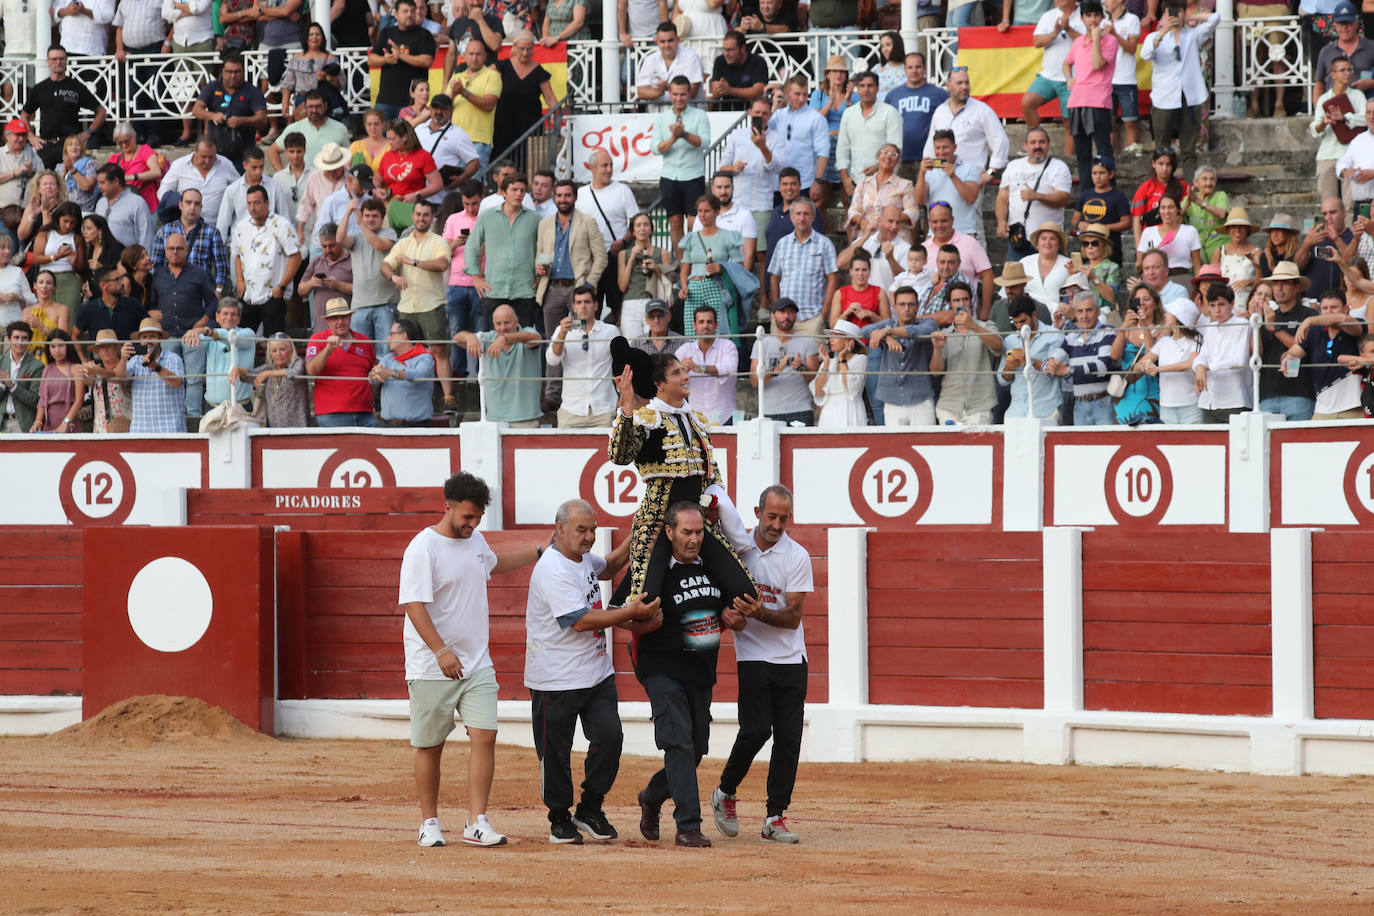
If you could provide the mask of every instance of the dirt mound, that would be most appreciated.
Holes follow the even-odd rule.
[[[127,699],[109,706],[92,718],[49,735],[47,741],[85,747],[109,746],[146,746],[166,741],[205,740],[220,744],[269,741],[267,736],[242,723],[222,708],[211,706],[199,698],[147,695]]]

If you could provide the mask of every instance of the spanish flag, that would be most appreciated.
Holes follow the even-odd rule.
[[[561,99],[567,94],[567,43],[560,43],[551,49],[536,43],[533,52],[533,61],[543,66],[550,75],[550,82],[556,99]],[[446,87],[443,79],[445,60],[449,49],[445,46],[438,48],[428,73],[431,95],[443,93]],[[374,66],[369,68],[371,98],[374,105],[379,87],[379,68]],[[508,44],[501,47],[497,59],[509,59],[511,48]]]
[[[1044,50],[1032,46],[1034,26],[1015,26],[1002,33],[994,27],[971,27],[959,29],[957,64],[968,67],[972,94],[993,108],[999,117],[1019,119],[1022,115],[1020,101],[1042,67]],[[1137,56],[1137,69],[1141,114],[1147,113],[1152,65]],[[1050,100],[1039,112],[1042,117],[1060,117],[1058,100]]]

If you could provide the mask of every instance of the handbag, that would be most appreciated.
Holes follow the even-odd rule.
[[[1008,226],[1007,233],[1008,248],[1022,257],[1034,252],[1029,243],[1024,219],[1029,213],[1030,202],[1027,202],[1022,220]],[[1037,192],[1050,163],[1047,161],[1032,188],[1032,192]]]
[[[1132,371],[1142,355],[1147,352],[1146,348],[1139,348],[1130,366],[1120,374],[1114,374],[1108,382],[1107,393],[1114,400],[1118,400],[1124,396],[1129,386],[1125,375]]]

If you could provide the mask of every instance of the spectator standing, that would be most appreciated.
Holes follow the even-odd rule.
[[[789,166],[784,166],[779,172],[777,197],[779,201],[770,214],[765,235],[767,256],[765,260],[765,270],[771,262],[772,255],[781,239],[793,231],[791,212],[793,204],[801,197],[801,179],[797,170]],[[816,213],[815,228],[824,233],[824,213],[814,207]],[[770,284],[765,283],[761,291],[767,291]]]
[[[77,134],[87,143],[106,121],[106,109],[84,83],[67,75],[68,50],[59,45],[50,47],[46,59],[50,76],[32,85],[20,115],[30,129],[31,143],[38,152],[45,168],[52,169],[62,160],[64,139]],[[63,4],[60,8],[66,11],[76,7],[83,12],[69,13],[64,23],[74,16],[84,22],[92,21],[85,17],[102,15],[104,6],[109,6],[111,17],[114,10],[114,0],[93,0],[89,8],[77,2]],[[81,129],[79,114],[84,109],[94,113],[89,129]],[[37,135],[33,133],[33,115],[39,113]],[[104,39],[102,26],[101,51],[94,53],[103,54]],[[63,0],[52,0],[55,9]],[[92,53],[74,50],[77,54]]]
[[[588,0],[549,0],[545,5],[546,13],[543,25],[541,44],[546,47],[552,47],[561,42],[577,40],[588,40],[591,36],[587,26]]]
[[[970,95],[970,81],[967,69],[957,69],[950,72],[947,85],[948,99],[937,107],[931,117],[930,130],[922,154],[924,158],[934,158],[933,136],[935,131],[948,129],[954,132],[957,147],[962,158],[979,166],[984,171],[980,177],[980,185],[984,185],[1008,165],[1009,140],[1000,120],[989,105]],[[981,203],[975,206],[981,211]]]
[[[25,322],[17,321],[9,324],[6,330],[6,346],[0,358],[0,432],[10,434],[27,433],[34,425],[44,365],[29,347],[33,332]]]
[[[21,218],[23,205],[27,202],[27,182],[42,166],[39,156],[30,144],[28,127],[21,118],[13,118],[5,126],[5,146],[0,151],[0,213],[3,217],[6,229],[13,239]]]
[[[462,183],[476,174],[481,165],[477,152],[471,140],[462,129],[451,122],[453,106],[451,99],[440,93],[432,98],[430,104],[430,119],[414,129],[419,146],[429,152],[439,170],[443,183],[442,189],[430,196],[429,201],[437,207],[441,204],[445,191],[456,191]]]
[[[727,135],[720,162],[734,175],[732,195],[742,209],[753,217],[756,252],[765,252],[767,248],[767,231],[780,172],[785,141],[777,131],[771,128],[772,106],[767,98],[760,98],[750,104],[750,122]],[[761,274],[763,266],[761,259],[756,262]]]
[[[826,330],[826,336],[819,344],[819,367],[810,388],[818,411],[816,426],[823,429],[846,429],[868,425],[864,402],[867,362],[866,347],[861,340],[862,330],[853,322],[842,319]]]
[[[565,366],[562,402],[557,411],[559,428],[595,428],[610,427],[614,418],[618,396],[611,374],[612,368],[610,341],[622,335],[616,326],[598,322],[595,317],[597,305],[595,291],[589,286],[580,286],[574,293],[572,315],[565,316],[553,332],[547,358],[549,366]]]
[[[151,277],[151,309],[161,313],[160,325],[169,337],[164,348],[181,357],[187,373],[196,377],[187,379],[184,388],[186,417],[198,418],[202,415],[206,380],[200,377],[205,372],[207,350],[199,346],[200,331],[210,326],[216,316],[217,298],[213,282],[207,272],[188,261],[188,240],[183,234],[168,234],[164,243],[162,268],[154,271]]]
[[[1070,280],[1080,279],[1099,294],[1099,307],[1116,312],[1117,295],[1122,285],[1121,265],[1111,259],[1112,254],[1108,230],[1100,224],[1087,224],[1080,232],[1079,239],[1082,256],[1071,263]]]
[[[447,342],[450,338],[446,307],[448,274],[451,269],[452,250],[447,241],[433,231],[433,207],[426,199],[415,202],[413,231],[395,243],[382,261],[381,273],[400,290],[398,316],[411,319],[418,325],[422,339],[426,341],[434,358],[444,400],[444,411],[457,414]]]
[[[305,160],[305,138],[298,133],[287,136],[284,146],[286,167],[273,173],[272,180],[286,191],[290,200],[293,217],[298,208],[310,178],[315,172],[314,166]],[[366,157],[354,154],[352,161],[362,164]],[[389,148],[383,139],[384,152]],[[364,141],[355,141],[354,146]]]
[[[871,286],[885,292],[892,288],[896,277],[904,271],[911,247],[901,236],[898,230],[900,223],[900,211],[894,205],[884,209],[878,221],[869,225],[842,251],[837,254],[837,270],[852,270],[852,263],[858,260],[860,250],[868,256]],[[874,362],[870,353],[870,369],[875,369]],[[831,324],[836,316],[832,307]],[[850,317],[862,326],[864,322]]]
[[[790,298],[777,298],[772,306],[772,333],[754,344],[751,354],[750,367],[751,382],[763,386],[763,415],[785,424],[806,426],[813,425],[813,400],[809,388],[820,363],[819,351],[814,338],[796,331],[798,307]]]
[[[836,147],[836,165],[847,197],[853,197],[859,180],[878,171],[878,154],[881,147],[890,143],[898,153],[892,165],[894,171],[899,160],[903,134],[902,118],[895,108],[877,99],[878,87],[877,76],[870,71],[859,75],[854,79],[859,98],[859,105],[847,107],[841,118]]]
[[[1027,131],[1025,142],[1026,155],[1008,164],[996,200],[997,235],[1008,240],[1009,256],[1023,258],[1034,252],[1034,241],[1028,237],[1033,228],[1049,223],[1062,226],[1072,184],[1072,176],[1067,165],[1050,154],[1050,138],[1045,128],[1033,127]]]
[[[1246,411],[1252,407],[1252,378],[1249,363],[1253,336],[1247,320],[1233,314],[1233,292],[1223,284],[1213,284],[1208,294],[1211,322],[1201,329],[1202,347],[1192,362],[1195,384],[1203,424],[1228,423],[1230,416]]]
[[[379,85],[375,106],[387,121],[398,119],[401,109],[408,104],[409,87],[415,79],[426,79],[437,48],[434,38],[420,23],[415,0],[396,0],[393,10],[396,24],[378,30],[377,38],[367,57],[369,66],[379,68]]]
[[[1126,313],[1112,346],[1111,358],[1122,368],[1127,386],[1125,391],[1114,406],[1118,424],[1132,427],[1155,422],[1160,413],[1161,385],[1156,374],[1147,373],[1148,355],[1159,339],[1169,335],[1171,327],[1191,327],[1191,321],[1186,325],[1169,322],[1159,293],[1146,282],[1132,288]],[[1160,255],[1150,259],[1162,265],[1164,256]],[[1180,302],[1188,302],[1185,296]]]
[[[193,3],[188,0],[163,0],[161,14],[163,20],[171,26],[168,42],[170,52],[178,54],[208,53],[215,49],[215,35],[212,21],[212,12],[210,3]],[[189,128],[189,120],[183,119],[184,128]]]
[[[82,405],[87,385],[74,370],[78,364],[75,360],[75,349],[70,343],[70,334],[58,328],[50,334],[47,344],[48,364],[43,371],[35,420],[28,431],[32,433],[73,433],[81,431],[76,415]]]
[[[473,41],[468,44],[465,54],[466,70],[455,74],[449,81],[446,94],[453,100],[453,123],[467,134],[473,144],[482,167],[486,167],[493,151],[496,111],[502,92],[502,79],[497,70],[486,66],[487,50],[481,41]]]
[[[264,95],[257,87],[245,82],[245,64],[241,53],[225,53],[220,78],[209,82],[201,91],[192,108],[192,117],[206,122],[206,133],[202,142],[209,141],[209,157],[217,153],[236,159],[248,146],[255,144],[257,131],[268,129],[269,122]],[[214,205],[207,208],[206,218],[213,222],[218,211],[218,196],[207,194],[207,202]],[[200,155],[206,164],[196,167],[205,175],[210,167],[198,144],[193,156]],[[164,178],[163,192],[182,189],[178,187],[168,187]]]
[[[1339,197],[1329,197],[1321,201],[1321,217],[1302,241],[1293,260],[1310,282],[1310,288],[1322,293],[1330,289],[1341,289],[1343,278],[1341,256],[1350,247],[1354,238],[1353,233],[1345,225],[1345,213]]]
[[[464,270],[466,244],[478,217],[482,191],[481,184],[474,179],[467,179],[459,192],[462,207],[447,217],[441,234],[451,247],[451,259],[445,308],[450,334],[455,335],[463,331],[483,330],[487,328],[481,306],[481,298],[477,295],[472,279]],[[475,362],[470,368],[465,352],[455,345],[450,350],[450,360],[454,375],[461,378],[478,371]]]
[[[350,251],[337,242],[338,226],[332,222],[321,225],[321,252],[309,262],[297,286],[297,294],[309,297],[309,312],[312,331],[324,329],[323,316],[327,301],[337,297],[342,298],[351,303],[354,280],[354,267]]]
[[[682,336],[673,333],[669,326],[671,310],[667,302],[661,299],[653,299],[648,302],[645,313],[646,326],[643,335],[634,339],[628,338],[632,346],[652,356],[661,353],[673,356],[686,339]],[[697,308],[710,308],[710,306],[700,306]]]
[[[122,362],[117,334],[112,329],[105,329],[97,333],[92,351],[95,357],[85,365],[75,368],[72,374],[90,381],[93,394],[93,433],[98,434],[128,433],[132,416],[130,383],[118,379]],[[0,382],[4,377],[3,361],[0,359]]]
[[[1177,138],[1182,157],[1190,158],[1195,154],[1201,124],[1202,108],[1208,97],[1208,88],[1201,64],[1201,47],[1212,35],[1220,20],[1220,13],[1213,13],[1196,26],[1185,22],[1183,9],[1177,0],[1167,0],[1166,12],[1157,29],[1142,41],[1139,52],[1141,59],[1152,62],[1151,119],[1154,136],[1159,147],[1167,149]]]
[[[25,308],[31,306],[37,301],[24,271],[12,262],[15,247],[12,238],[0,232],[0,328],[6,327],[14,321],[19,320]]]
[[[954,132],[943,128],[933,140],[934,157],[921,159],[918,166],[913,194],[917,204],[926,205],[936,202],[944,202],[950,207],[956,231],[981,240],[983,236],[982,217],[975,206],[982,188],[980,181],[982,170],[980,165],[958,158]]]
[[[758,0],[754,3],[744,2],[739,4],[739,29],[751,36],[795,33],[801,31],[796,6],[780,0]],[[788,53],[799,62],[804,59],[805,51],[789,47]]]
[[[22,319],[30,326],[33,343],[41,361],[46,358],[46,351],[36,346],[46,340],[48,334],[57,329],[69,330],[75,326],[78,332],[83,330],[81,324],[84,318],[88,324],[99,321],[105,322],[97,326],[111,326],[114,316],[108,309],[103,313],[98,313],[94,310],[88,311],[89,302],[76,312],[76,325],[72,319],[73,308],[53,298],[56,288],[55,275],[49,270],[44,269],[38,272],[33,286],[36,302],[23,310]],[[136,330],[138,322],[143,316],[143,308],[134,302],[135,307],[131,312],[118,315],[120,327],[126,327],[131,335]],[[97,271],[96,277],[97,289],[100,275]]]
[[[324,150],[332,144],[339,147],[346,152],[352,141],[347,126],[328,117],[328,107],[324,94],[318,89],[313,89],[305,93],[305,117],[290,124],[280,133],[268,149],[268,154],[275,172],[284,168],[282,156],[286,137],[298,133],[306,138],[306,158],[312,161],[316,160]]]
[[[1156,150],[1151,160],[1151,176],[1137,188],[1131,203],[1133,234],[1137,248],[1144,228],[1158,225],[1161,219],[1158,209],[1159,200],[1166,195],[1177,201],[1183,200],[1190,196],[1192,186],[1176,177],[1179,161],[1178,155],[1172,148],[1161,148]]]
[[[732,231],[740,235],[741,256],[738,260],[748,271],[753,269],[757,248],[756,244],[757,226],[752,213],[735,202],[735,189],[733,175],[727,171],[719,171],[711,178],[710,195],[716,198],[720,205],[715,221],[719,228]],[[690,233],[701,229],[700,220],[694,217],[687,228]]]
[[[955,284],[965,282],[960,275],[961,256],[958,248],[950,243],[937,248],[934,259],[936,270],[926,283],[918,282],[915,288],[918,298],[917,316],[932,318],[938,326],[946,326],[952,322],[954,313],[947,299]]]
[[[930,207],[929,216],[931,234],[922,245],[927,255],[927,263],[934,264],[937,260],[939,248],[952,244],[959,252],[958,264],[960,272],[977,294],[976,298],[979,320],[986,320],[991,310],[993,278],[991,265],[985,250],[977,240],[954,229],[952,205],[936,203]]]
[[[470,362],[475,365],[480,361],[481,394],[485,421],[504,422],[514,428],[538,428],[541,417],[541,377],[540,333],[532,327],[519,328],[515,311],[511,306],[503,304],[496,307],[491,316],[495,328],[478,332],[461,331],[453,336],[454,342],[465,348]]]
[[[1052,311],[1060,304],[1061,291],[1068,283],[1071,259],[1064,253],[1068,243],[1067,236],[1056,223],[1045,223],[1031,233],[1031,244],[1035,252],[1020,260],[1028,277],[1026,293]]]
[[[321,222],[319,215],[326,201],[347,187],[347,171],[348,155],[339,145],[330,143],[313,160],[314,167],[301,192],[301,199],[294,212],[295,230],[299,244],[305,249],[309,237],[311,254],[317,253],[318,234],[314,228]],[[408,226],[409,204],[399,204],[393,195],[392,213],[399,209]],[[391,162],[387,157],[392,156],[390,152],[383,156],[383,162]],[[396,122],[403,125],[405,130],[409,130],[409,125],[404,122]]]
[[[898,173],[905,178],[915,181],[935,110],[949,98],[949,93],[944,89],[928,82],[925,55],[919,52],[909,52],[905,59],[905,82],[886,93],[885,101],[897,110],[902,120],[901,164]],[[982,163],[975,164],[981,174]]]
[[[1273,274],[1264,278],[1273,289],[1273,302],[1266,305],[1261,337],[1260,410],[1282,415],[1290,422],[1310,420],[1315,409],[1315,398],[1311,370],[1299,371],[1294,377],[1287,374],[1279,367],[1284,356],[1298,340],[1298,333],[1303,321],[1319,313],[1302,303],[1300,294],[1309,288],[1311,282],[1300,274],[1296,264],[1282,260],[1273,267]],[[1249,386],[1247,382],[1245,408],[1250,406]],[[1249,333],[1245,354],[1248,360]],[[1204,335],[1204,351],[1209,339]],[[1205,412],[1208,405],[1199,401]]]
[[[89,5],[83,0],[51,0],[52,19],[58,28],[60,45],[70,53],[80,56],[104,56],[108,50],[108,32],[115,13],[116,0],[90,0]]]
[[[1074,327],[1065,332],[1063,346],[1068,358],[1058,366],[1059,374],[1070,377],[1072,382],[1073,426],[1112,426],[1116,420],[1112,403],[1107,391],[1110,372],[1116,367],[1110,356],[1115,337],[1115,331],[1101,320],[1098,292],[1091,290],[1082,290],[1075,294],[1073,301]]]
[[[270,211],[267,192],[261,185],[248,189],[246,200],[248,215],[234,228],[234,243],[229,250],[233,261],[236,296],[245,303],[244,326],[255,330],[261,322],[266,337],[285,329],[286,308],[285,295],[302,261],[296,234],[285,219]]]
[[[1159,415],[1161,422],[1172,425],[1183,424],[1200,424],[1204,421],[1199,406],[1192,364],[1201,347],[1201,336],[1197,330],[1174,324],[1168,332],[1157,339],[1143,363],[1143,371],[1159,380]]]
[[[78,312],[74,324],[78,339],[92,340],[100,330],[108,328],[115,330],[121,340],[129,340],[135,336],[146,313],[138,301],[123,294],[126,278],[123,267],[118,265],[98,271],[91,279],[100,293],[86,302]],[[52,281],[52,273],[42,270],[34,284],[39,301],[33,310],[43,308],[45,295]]]
[[[186,333],[183,342],[187,349],[182,352],[189,354],[194,348],[203,350],[204,391],[206,403],[213,406],[232,401],[251,411],[252,407],[253,388],[250,382],[243,380],[242,374],[252,369],[256,348],[253,332],[239,327],[243,304],[233,297],[225,297],[218,303],[215,313],[216,327],[204,326]]]
[[[669,218],[671,236],[674,248],[678,248],[684,233],[684,215],[705,192],[705,151],[710,145],[710,126],[706,114],[699,109],[688,106],[690,88],[686,77],[678,76],[673,78],[670,90],[671,108],[656,115],[653,132],[653,150],[663,159],[660,175],[660,189]]]
[[[820,334],[824,325],[824,307],[831,299],[837,287],[837,256],[833,243],[814,229],[816,206],[807,198],[799,198],[790,209],[794,232],[779,240],[771,255],[768,271],[771,276],[771,298],[775,304],[785,297],[797,310],[796,334],[809,339]]]
[[[1080,196],[1075,209],[1070,217],[1070,226],[1080,233],[1090,224],[1102,225],[1107,229],[1112,254],[1120,254],[1123,250],[1121,245],[1122,233],[1132,228],[1131,202],[1115,185],[1115,171],[1111,160],[1098,157],[1091,162],[1091,188],[1080,188]]]
[[[1346,209],[1351,207],[1350,186],[1337,178],[1337,163],[1349,151],[1350,143],[1361,127],[1360,114],[1365,111],[1367,103],[1365,95],[1350,85],[1354,75],[1351,61],[1342,55],[1333,59],[1330,65],[1331,88],[1319,95],[1314,106],[1314,116],[1308,128],[1309,134],[1320,141],[1316,156],[1316,173],[1318,192],[1321,197],[1342,197]],[[1349,105],[1349,111],[1342,111],[1340,107],[1341,98]]]
[[[665,0],[618,0],[617,7],[618,34],[622,47],[626,51],[631,50],[636,39],[654,39],[657,25],[670,20],[670,3]]]
[[[444,83],[448,81],[456,65],[458,56],[471,40],[482,40],[492,58],[498,53],[505,39],[504,25],[499,18],[483,10],[481,0],[450,0],[449,9],[451,13],[447,35],[449,42],[445,63]]]
[[[1358,91],[1367,96],[1374,90],[1374,79],[1369,75],[1374,69],[1374,41],[1361,33],[1360,18],[1355,6],[1348,2],[1336,3],[1332,16],[1336,38],[1321,48],[1316,57],[1312,94],[1314,102],[1312,110],[1319,115],[1323,111],[1319,102],[1321,94],[1333,87],[1335,82],[1334,65],[1337,57],[1346,57],[1353,67],[1349,83]],[[1281,104],[1276,108],[1275,117],[1282,116]]]
[[[372,199],[373,175],[371,168],[362,163],[348,168],[342,187],[325,198],[318,209],[311,241],[311,252],[320,250],[320,235],[325,224],[343,225],[345,234],[357,230],[356,220],[357,208],[364,199]],[[349,203],[359,202],[350,208]]]
[[[390,329],[388,337],[388,351],[369,372],[369,382],[380,387],[381,425],[395,427],[429,427],[433,418],[433,381],[435,377],[435,360],[429,348],[420,342],[424,333],[411,318],[398,318]]]
[[[895,204],[901,209],[902,233],[911,233],[919,215],[913,182],[896,175],[900,152],[898,145],[888,143],[879,148],[874,172],[860,179],[853,194],[848,212],[847,230],[851,238],[863,230],[864,226],[877,222],[884,208]],[[976,182],[971,193],[976,196]]]
[[[623,252],[634,245],[634,238],[630,230],[632,218],[639,212],[639,206],[633,192],[627,185],[613,180],[613,159],[603,150],[595,150],[588,159],[593,180],[577,190],[576,209],[591,218],[596,225],[607,248],[608,264],[617,264]],[[600,300],[607,306],[613,323],[624,327],[622,287],[617,269],[603,270],[598,289]]]
[[[1005,32],[1013,25],[1022,26],[1036,24],[1041,16],[1050,9],[1053,0],[1003,0],[1002,11],[1002,18],[997,27],[1000,32]]]
[[[828,201],[829,190],[827,182],[831,181],[827,168],[833,161],[832,139],[826,116],[808,104],[808,85],[806,77],[801,73],[788,77],[781,90],[786,101],[785,107],[775,107],[771,123],[772,128],[784,136],[782,167],[795,169],[799,174],[801,190],[814,202]],[[838,172],[832,178],[838,182]]]
[[[250,379],[254,388],[255,412],[269,428],[304,428],[309,424],[309,398],[304,361],[296,353],[294,345],[284,333],[273,336],[267,341],[265,363],[247,373],[231,369],[231,380]]]
[[[142,197],[151,212],[156,213],[158,209],[157,195],[161,178],[167,165],[162,156],[147,144],[139,144],[135,129],[128,121],[119,123],[114,130],[115,151],[107,162],[120,166],[125,172],[127,185]],[[74,138],[69,137],[66,142],[84,150],[83,141],[79,135]],[[67,183],[70,196],[71,185],[78,180],[74,178]],[[91,169],[93,182],[95,167],[93,163]],[[64,152],[64,160],[68,154]]]
[[[632,243],[618,254],[618,285],[623,296],[620,326],[627,339],[633,341],[644,336],[647,309],[656,299],[660,304],[664,301],[658,296],[659,288],[666,282],[671,288],[671,273],[673,266],[670,252],[653,244],[652,237],[653,231],[652,218],[646,213],[638,213],[630,221]]]
[[[230,287],[231,273],[226,247],[218,230],[202,218],[202,198],[200,190],[189,188],[181,194],[178,204],[179,219],[160,225],[154,239],[152,270],[156,272],[164,269],[167,262],[165,251],[166,240],[175,233],[184,236],[188,244],[188,261],[205,271],[211,277],[217,296]]]
[[[681,76],[688,81],[688,99],[703,99],[702,87],[705,77],[704,67],[700,58],[693,49],[680,46],[677,26],[665,19],[659,25],[653,37],[657,48],[642,59],[635,80],[638,101],[647,104],[648,111],[659,111],[671,105],[670,87],[674,78]]]
[[[946,330],[934,332],[931,339],[930,372],[942,374],[940,391],[935,407],[936,422],[944,425],[979,426],[991,424],[998,397],[992,372],[1003,343],[995,327],[981,325],[973,318],[972,291],[961,281],[951,285],[947,300],[954,312],[953,322]]]
[[[863,328],[870,349],[884,347],[888,350],[883,359],[884,374],[878,382],[877,393],[882,404],[884,426],[935,425],[934,390],[929,374],[933,345],[930,336],[937,331],[936,321],[929,317],[917,318],[917,292],[909,287],[901,287],[893,295],[893,317],[869,324]]]
[[[67,137],[63,142],[63,157],[56,167],[55,172],[64,182],[68,199],[78,204],[85,214],[93,213],[98,196],[95,173],[97,166],[95,161],[86,151],[86,146],[80,135]],[[161,176],[160,166],[157,174]]]
[[[1260,250],[1249,242],[1249,237],[1258,227],[1251,221],[1244,207],[1234,207],[1229,212],[1223,227],[1229,238],[1214,254],[1212,263],[1220,268],[1223,275],[1236,293],[1236,306],[1244,314],[1248,314],[1248,300],[1255,283]]]
[[[1168,264],[1168,255],[1163,251],[1153,249],[1145,251],[1139,262],[1139,276],[1129,277],[1126,282],[1127,290],[1133,292],[1141,286],[1149,286],[1160,298],[1162,306],[1173,306],[1185,317],[1180,319],[1186,326],[1191,326],[1195,323],[1197,315],[1189,300],[1188,290],[1182,285],[1171,280]],[[1195,312],[1188,316],[1189,311]]]
[[[375,427],[379,425],[373,412],[369,374],[376,361],[373,344],[355,337],[350,327],[351,309],[343,299],[334,299],[327,304],[325,316],[327,329],[313,334],[305,351],[306,371],[314,379],[314,410],[319,427]]]
[[[295,211],[288,193],[280,183],[264,180],[265,154],[259,146],[250,146],[244,151],[241,162],[244,173],[226,188],[222,197],[215,227],[219,235],[232,247],[233,241],[233,228],[247,216],[246,196],[248,188],[260,186],[268,192],[270,211],[289,221],[293,218]],[[199,194],[193,188],[186,193]]]
[[[1177,201],[1166,195],[1160,199],[1158,206],[1161,221],[1159,225],[1146,228],[1140,236],[1137,251],[1137,271],[1139,271],[1141,260],[1147,251],[1156,250],[1164,252],[1168,259],[1170,273],[1195,275],[1201,266],[1201,242],[1196,228],[1181,222],[1181,210]]]
[[[607,263],[602,237],[593,219],[576,209],[576,189],[571,179],[562,179],[554,187],[555,214],[540,221],[537,236],[536,274],[540,280],[535,294],[542,310],[544,328],[556,327],[570,313],[575,291],[587,286],[596,288]],[[561,396],[560,369],[551,362],[544,394],[546,411],[556,410]]]
[[[42,264],[53,274],[56,281],[55,299],[71,307],[80,304],[82,293],[81,275],[86,271],[86,247],[84,239],[78,233],[81,220],[80,209],[68,200],[53,207],[51,218],[34,237],[34,246],[28,257],[36,264]]]
[[[385,224],[385,205],[373,198],[350,200],[343,220],[337,225],[336,238],[340,246],[349,251],[353,267],[353,281],[351,303],[353,311],[351,326],[362,339],[381,342],[387,336],[396,318],[396,304],[399,294],[395,284],[387,280],[381,272],[381,263],[396,242],[396,233]],[[355,211],[358,219],[350,220]]]
[[[184,410],[183,377],[186,371],[181,356],[161,349],[167,334],[154,318],[143,318],[134,337],[146,351],[140,356],[133,343],[124,343],[122,351],[123,363],[118,377],[131,380],[132,418],[129,432],[133,434],[183,433],[188,430]]]
[[[719,110],[744,110],[755,100],[763,97],[769,81],[767,66],[762,56],[751,53],[746,44],[744,34],[735,29],[725,33],[722,39],[722,53],[714,59],[709,86],[709,97],[718,100],[715,107]]]
[[[519,327],[542,327],[543,323],[534,295],[536,280],[534,271],[539,217],[522,205],[528,183],[523,175],[512,173],[501,181],[501,191],[504,201],[500,208],[480,213],[465,248],[465,270],[472,279],[478,294],[485,300],[484,309],[488,319],[497,305],[509,305],[515,310]]]
[[[1024,295],[1010,302],[1009,313],[1015,332],[1007,336],[1003,343],[1003,358],[999,367],[998,384],[1011,387],[1011,402],[1006,412],[1006,418],[1025,418],[1033,415],[1052,425],[1058,424],[1062,400],[1059,377],[1055,373],[1058,365],[1065,361],[1062,333],[1038,321],[1036,300]],[[1021,328],[1030,328],[1029,342],[1024,342],[1020,334]],[[1028,372],[1024,367],[1029,363],[1031,368]]]
[[[1118,50],[1112,78],[1113,96],[1123,124],[1125,147],[1122,151],[1124,155],[1136,155],[1142,152],[1140,140],[1138,82],[1136,54],[1141,40],[1142,24],[1138,15],[1126,9],[1126,0],[1102,0],[1107,15],[1102,28],[1118,42]]]
[[[1299,327],[1295,342],[1286,353],[1286,359],[1309,360],[1315,394],[1314,420],[1338,420],[1363,419],[1366,414],[1361,404],[1362,380],[1359,374],[1351,371],[1352,360],[1358,360],[1367,327],[1363,321],[1351,318],[1345,294],[1340,289],[1332,288],[1321,294],[1319,314],[1308,319]]]
[[[717,323],[714,310],[702,305],[696,309],[693,316],[694,340],[682,343],[676,348],[675,357],[688,369],[693,408],[704,414],[712,426],[731,426],[736,406],[736,373],[739,367],[738,347],[730,340],[717,336]]]
[[[556,177],[551,170],[539,170],[534,173],[531,179],[531,186],[530,197],[533,203],[532,209],[543,219],[556,212],[556,206],[553,200],[553,189]]]
[[[1069,106],[1069,90],[1064,71],[1064,62],[1074,42],[1087,32],[1076,0],[1055,0],[1054,6],[1040,16],[1033,33],[1033,46],[1042,50],[1042,67],[1021,100],[1022,117],[1029,128],[1040,124],[1039,108],[1051,100],[1058,99],[1060,114],[1067,119]],[[1066,154],[1073,154],[1072,144],[1066,135]]]
[[[218,215],[225,192],[239,178],[239,171],[225,155],[218,153],[216,143],[207,137],[199,140],[191,155],[182,157],[171,164],[162,181],[160,188],[161,193],[178,192],[191,188],[201,191],[203,218],[212,225],[218,225]],[[251,143],[239,149],[235,155],[242,156]]]
[[[1353,211],[1357,213],[1361,212],[1361,203],[1368,207],[1374,199],[1374,132],[1366,130],[1352,139],[1345,153],[1336,163],[1336,174],[1344,183],[1341,196],[1350,198]],[[1365,113],[1366,121],[1374,117],[1374,98],[1366,100]],[[0,169],[4,166],[4,154],[0,151]],[[0,185],[1,192],[5,185]]]
[[[837,145],[840,125],[846,110],[858,103],[858,95],[851,85],[848,59],[841,55],[833,55],[827,62],[822,78],[823,82],[810,96],[810,106],[825,118],[829,135],[829,145],[827,163],[823,175],[818,174],[820,197],[812,197],[822,209],[829,209],[831,198],[836,188],[841,186],[841,178],[837,166]]]
[[[111,234],[126,248],[133,245],[151,246],[153,241],[153,228],[150,213],[142,198],[125,186],[125,173],[120,167],[110,164],[97,168],[97,183],[101,196],[96,205],[95,213],[105,218]]]
[[[1073,41],[1062,65],[1069,89],[1067,131],[1072,138],[1077,157],[1081,187],[1088,187],[1091,182],[1092,147],[1095,143],[1098,157],[1113,163],[1113,83],[1119,46],[1115,37],[1103,28],[1104,13],[1100,0],[1084,0],[1079,11],[1086,31]]]

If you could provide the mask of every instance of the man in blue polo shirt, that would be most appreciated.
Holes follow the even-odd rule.
[[[899,176],[914,180],[930,128],[931,118],[935,108],[946,101],[950,95],[946,90],[927,81],[925,56],[918,51],[906,54],[905,63],[906,83],[887,92],[885,101],[897,109],[902,118],[903,136]]]

